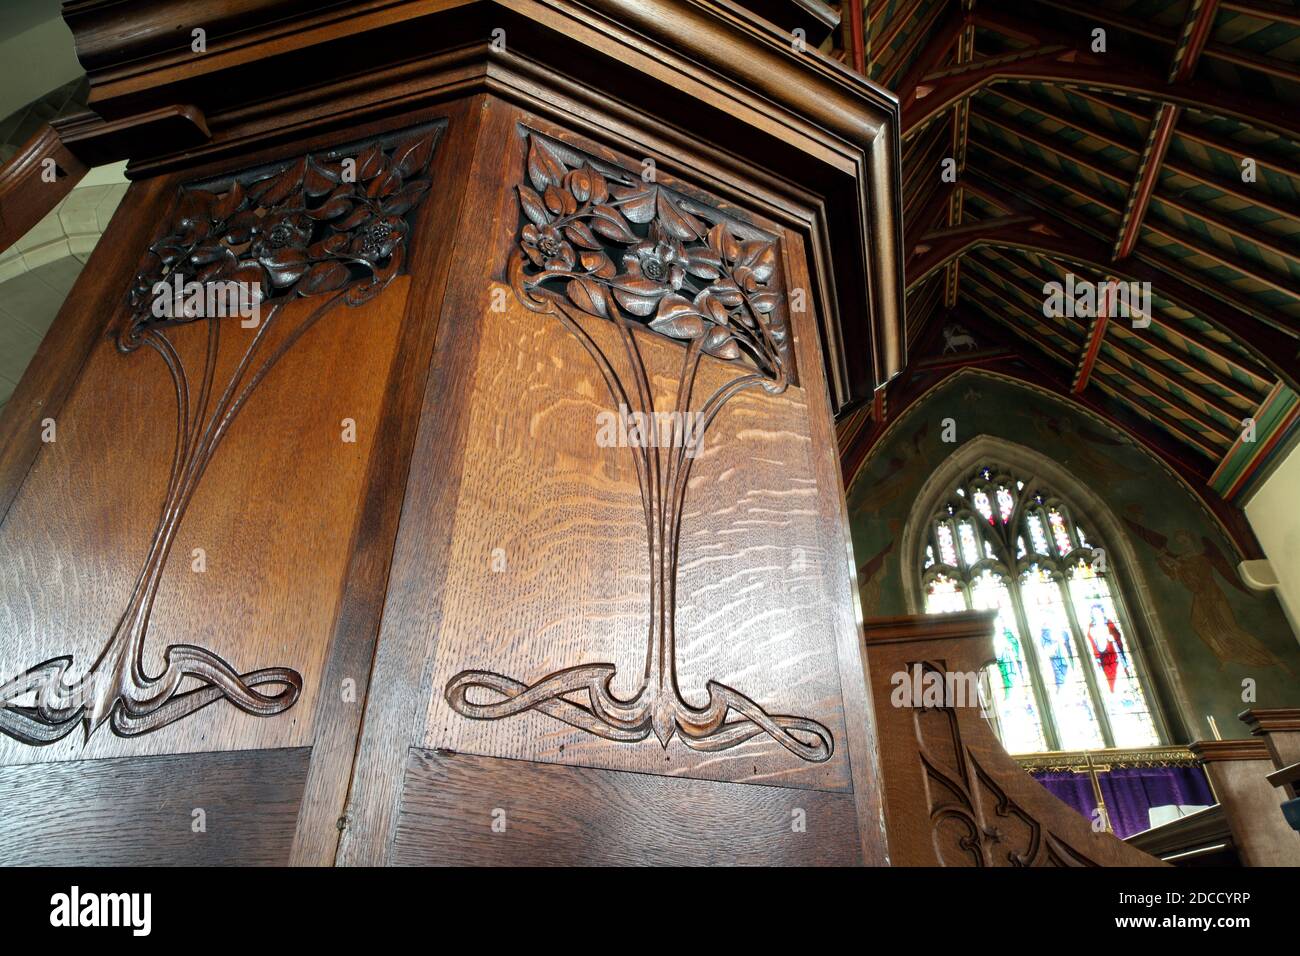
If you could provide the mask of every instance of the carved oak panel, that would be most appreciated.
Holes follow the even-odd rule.
[[[111,338],[94,352],[57,422],[58,430],[0,528],[0,550],[20,557],[0,571],[6,629],[0,649],[0,760],[46,747],[36,759],[168,751],[190,735],[170,732],[144,747],[114,744],[102,730],[126,739],[154,733],[220,701],[251,717],[276,718],[317,692],[308,682],[324,661],[332,607],[346,561],[359,492],[404,300],[404,279],[385,300],[369,304],[397,279],[405,256],[412,213],[430,189],[426,171],[442,126],[429,125],[180,188],[159,237],[144,255]],[[200,730],[198,748],[235,736],[240,746],[302,742],[311,721],[290,717],[271,730],[243,730],[248,724],[226,712]],[[211,315],[212,291],[231,281],[253,313]],[[274,661],[248,660],[271,651]],[[354,323],[369,319],[364,336]]]
[[[845,790],[850,788],[836,652],[824,576],[835,557],[822,544],[806,396],[797,384],[779,230],[676,182],[645,183],[635,163],[518,122],[501,144],[514,177],[497,183],[486,218],[497,224],[482,272],[462,279],[479,309],[457,332],[475,337],[475,365],[455,403],[463,403],[466,439],[437,624],[425,731],[414,743],[423,747],[580,765]],[[651,422],[656,411],[682,414],[652,448],[619,439],[604,448],[600,429],[623,408]]]

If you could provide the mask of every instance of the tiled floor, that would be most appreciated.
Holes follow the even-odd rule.
[[[8,400],[126,190],[126,181],[77,186],[55,209],[11,247],[0,254],[0,408]]]

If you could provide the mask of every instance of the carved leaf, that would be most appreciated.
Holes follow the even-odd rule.
[[[648,223],[654,218],[656,207],[656,201],[658,190],[656,186],[650,185],[643,189],[636,189],[624,187],[618,187],[613,190],[613,194],[625,216],[633,223],[642,224]]]
[[[692,302],[674,292],[663,297],[659,305],[656,317],[648,324],[651,329],[678,339],[696,339],[705,333],[705,321]]]
[[[356,179],[361,182],[368,182],[380,174],[386,168],[386,160],[382,150],[376,145],[372,145],[361,152],[356,158]]]
[[[236,180],[228,191],[224,194],[213,204],[210,214],[214,221],[224,222],[237,212],[241,207],[245,198],[245,192],[243,186]]]
[[[635,242],[637,238],[627,221],[619,210],[606,204],[598,204],[593,207],[593,215],[590,226],[598,233],[618,242],[625,243]]]
[[[423,170],[432,158],[433,146],[432,136],[427,134],[399,145],[395,149],[393,155],[393,163],[396,170],[403,178],[408,179]]]
[[[603,203],[608,197],[608,189],[604,177],[598,172],[586,165],[581,168],[568,173],[565,178],[565,187],[578,203],[584,203],[590,201],[594,203]]]
[[[251,210],[243,210],[235,214],[226,221],[226,232],[222,240],[232,246],[241,245],[248,242],[252,238],[253,232],[260,220],[256,213]]]
[[[622,307],[634,315],[641,317],[648,316],[655,312],[658,301],[657,297],[645,296],[630,292],[614,286],[613,293],[615,298]]]
[[[538,138],[530,137],[531,143],[528,156],[528,176],[537,192],[543,192],[547,186],[558,186],[562,184],[565,174],[562,164],[543,146]]]
[[[271,207],[279,204],[299,188],[302,182],[306,166],[305,157],[293,163],[280,173],[256,184],[249,189],[249,197],[262,206]]]
[[[429,190],[431,183],[427,178],[419,178],[406,183],[396,194],[385,200],[381,206],[381,211],[388,215],[402,215],[420,202],[425,192]]]
[[[306,214],[311,218],[318,221],[324,221],[336,218],[350,212],[353,207],[352,202],[348,196],[351,190],[340,190],[328,198],[321,206],[313,210],[308,210]]]
[[[570,300],[581,309],[586,312],[608,318],[609,314],[609,306],[604,288],[597,282],[589,278],[583,277],[568,281],[566,292]]]
[[[726,328],[722,326],[713,326],[706,335],[703,344],[703,349],[710,354],[723,359],[732,360],[739,358],[741,354],[739,346],[733,334]]]
[[[314,295],[338,289],[347,283],[350,276],[349,270],[343,265],[336,261],[319,262],[308,270],[297,287],[297,291],[304,296]]]
[[[693,215],[685,211],[669,196],[660,189],[657,199],[658,220],[663,228],[671,235],[680,240],[690,240],[698,238],[705,232],[703,224]]]
[[[366,193],[371,198],[384,198],[396,192],[402,183],[402,176],[394,169],[388,168],[374,178],[369,184]]]
[[[722,274],[722,265],[720,256],[714,250],[706,249],[693,249],[688,253],[686,268],[692,275],[708,280],[712,280],[720,278]]]
[[[708,245],[721,257],[729,262],[734,262],[740,254],[740,248],[739,244],[726,226],[720,223],[709,230],[708,237]]]
[[[611,279],[618,273],[616,267],[608,255],[603,252],[594,252],[582,251],[580,255],[580,261],[584,270],[600,278]]]
[[[340,178],[338,174],[332,175],[321,168],[314,162],[308,161],[303,181],[303,189],[306,195],[313,198],[330,193]]]
[[[260,259],[262,265],[266,268],[273,286],[279,288],[291,285],[304,275],[307,269],[308,263],[305,254],[302,250],[287,248],[280,248],[270,255]]]
[[[544,203],[549,210],[557,215],[571,214],[577,210],[577,202],[569,192],[559,189],[554,186],[547,186],[543,195]]]
[[[551,217],[537,192],[522,183],[516,187],[520,197],[521,205],[526,216],[537,226],[543,226],[551,223]]]
[[[208,240],[195,247],[189,257],[191,262],[195,265],[204,265],[215,261],[223,256],[227,249],[219,240]]]
[[[342,232],[351,231],[369,220],[372,214],[370,208],[364,205],[358,205],[353,211],[342,219],[333,223],[333,228]]]
[[[573,221],[564,227],[565,236],[574,244],[589,250],[600,250],[602,246],[585,222]]]
[[[775,270],[776,259],[773,243],[755,240],[746,242],[741,244],[742,264],[750,268],[756,281],[763,283],[770,281]]]

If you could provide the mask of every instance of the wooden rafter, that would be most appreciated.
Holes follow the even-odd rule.
[[[1071,393],[1077,395],[1083,393],[1087,387],[1101,349],[1102,343],[1110,317],[1111,303],[1114,293],[1113,289],[1108,285],[1103,288],[1101,300],[1098,305],[1097,314],[1094,318],[1084,350],[1071,387]]]
[[[1245,188],[1239,178],[1219,176],[1167,155],[1163,167],[1166,171],[1218,190],[1229,196],[1291,219],[1300,220],[1300,205],[1282,197],[1261,195],[1262,190]],[[1120,134],[1078,115],[1063,116],[1050,110],[1049,105],[1019,96],[1019,91],[1004,87],[997,91],[997,96],[1023,110],[1034,111],[1065,127],[1070,128],[1133,156],[1139,156],[1143,148],[1121,138]],[[1220,151],[1241,152],[1242,144],[1232,146],[1183,127],[1175,131],[1178,138],[1192,140]],[[1075,89],[1076,94],[1103,109],[1120,112],[1143,124],[1149,121],[1143,113],[1126,108],[1121,110],[1116,104],[1086,95]],[[1269,164],[1265,156],[1256,159],[1260,166],[1280,175],[1286,174],[1279,164]]]
[[[1180,106],[1164,101],[1158,108],[1147,138],[1123,214],[1114,253],[1114,259],[1124,259],[1133,251],[1171,141],[1180,111]],[[1185,83],[1191,78],[1209,35],[1219,0],[1192,0],[1180,39],[1173,56],[1169,74],[1169,83]]]
[[[1198,288],[1239,312],[1255,317],[1258,321],[1291,338],[1296,336],[1297,324],[1293,317],[1241,297],[1222,282],[1215,282],[1180,265],[1176,259],[1149,248],[1139,248],[1132,258],[1143,260],[1179,282],[1180,286]],[[1152,231],[1222,264],[1289,297],[1295,297],[1295,290],[1279,278],[1263,274],[1237,260],[1230,263],[1185,233],[1175,232],[1152,223]],[[1045,197],[1025,190],[1023,184],[1012,186],[989,170],[981,169],[978,174],[1008,190],[1029,200],[1055,218],[1069,224],[1072,230],[1101,238],[1105,236],[1097,224],[1083,219]],[[1119,213],[1118,207],[1106,196],[1077,179],[1067,180],[1040,167],[1029,173],[1056,187],[1078,194],[1115,215]],[[1008,163],[1019,163],[1017,159],[983,140],[972,141],[975,147]],[[1112,262],[1108,245],[1104,258],[1092,260],[1099,263]]]
[[[1109,268],[1130,281],[1150,282],[1162,297],[1174,302],[1218,328],[1247,349],[1260,364],[1294,388],[1300,379],[1300,344],[1292,337],[1259,321],[1251,314],[1213,297],[1162,267],[1151,266],[1143,257],[1133,257],[1120,264],[1110,264],[1110,249],[1102,242],[1080,233],[1079,229],[1040,208],[1034,227],[996,225],[984,234],[965,232],[958,243],[952,243],[944,250],[956,256],[981,244],[1026,249],[1105,271]],[[1024,209],[1023,192],[1009,191],[983,170],[968,174],[967,188],[975,188],[1006,209]],[[937,254],[927,257],[927,267],[933,269],[942,265]]]
[[[1019,82],[1046,82],[1108,91],[1153,102],[1167,101],[1195,110],[1238,120],[1257,129],[1273,132],[1293,140],[1300,140],[1300,121],[1293,111],[1266,106],[1246,96],[1229,91],[1214,83],[1192,80],[1170,88],[1164,74],[1140,67],[1120,67],[1106,58],[1075,49],[1076,38],[1036,24],[1032,27],[1044,49],[1059,48],[1057,52],[1037,52],[1017,60],[976,61],[975,68],[937,78],[933,83],[920,83],[909,101],[903,100],[903,128],[905,136],[920,128],[957,101],[990,84],[1001,81]],[[1009,19],[981,8],[974,13],[976,23],[997,30]]]
[[[1157,309],[1152,309],[1152,322],[1166,331],[1184,339],[1228,366],[1238,368],[1255,383],[1242,398],[1249,403],[1257,400],[1259,395],[1268,390],[1276,380],[1276,376],[1257,362],[1196,330],[1183,321],[1169,318]],[[1045,277],[1040,271],[1035,275],[1039,282],[1064,281],[1064,275],[1070,268],[1047,257],[1040,257],[1041,262],[1062,272]],[[1175,359],[1200,370],[1200,374],[1213,379],[1217,373],[1209,366],[1195,364],[1198,360],[1189,355],[1170,355]],[[980,253],[1001,260],[1003,250],[988,246]],[[1232,380],[1219,376],[1226,390],[1233,390]],[[1034,275],[1036,270],[1027,264],[1019,263],[1015,264]],[[1159,339],[1149,336],[1147,341],[1159,348]],[[1125,328],[1126,334],[1136,334],[1136,330]],[[1242,387],[1239,383],[1235,388],[1239,393]],[[1034,255],[1030,250],[1018,250]]]
[[[1091,2],[1085,7],[1063,0],[1039,0],[1046,5],[1091,21],[1120,29],[1146,40],[1177,47],[1183,40],[1185,33],[1176,38],[1164,31],[1152,26],[1150,21],[1125,15]],[[1291,64],[1274,58],[1237,49],[1225,44],[1208,41],[1208,29],[1214,20],[1212,14],[1206,25],[1206,34],[1201,40],[1206,58],[1265,73],[1290,82],[1300,82],[1300,76]],[[1273,15],[1262,19],[1277,20]]]
[[[850,53],[850,61],[854,70],[865,75],[867,71],[866,60],[866,44],[864,34],[865,23],[863,5],[863,0],[848,0],[845,5],[847,9]]]
[[[1140,336],[1138,330],[1119,325],[1112,325],[1111,330],[1126,338],[1132,338],[1189,369],[1248,406],[1256,404],[1276,379],[1260,366],[1243,356],[1232,352],[1225,346],[1191,329],[1185,323],[1169,319],[1153,308],[1151,316],[1152,324],[1188,341],[1231,367],[1237,367],[1259,384],[1253,385],[1240,382],[1193,355],[1163,343],[1160,337],[1153,335]],[[979,255],[993,259],[1007,269],[1020,269],[1041,285],[1051,282],[1064,282],[1066,269],[1052,259],[1039,259],[1045,266],[1063,270],[1058,273],[1047,272],[1020,258],[1013,262],[1003,255],[1004,250],[989,246],[979,250]]]
[[[1248,15],[1266,21],[1272,21],[1300,27],[1300,8],[1273,0],[1222,0],[1221,4],[1223,8]]]
[[[976,118],[1037,146],[1122,187],[1127,182],[1121,172],[1103,160],[1054,136],[998,111],[980,107],[973,112]],[[1258,229],[1201,207],[1194,207],[1179,197],[1147,194],[1146,200],[1153,198],[1184,215],[1197,219],[1244,240],[1284,260],[1300,263],[1300,257],[1278,237],[1271,236]],[[1226,258],[1224,252],[1216,246],[1203,244],[1194,236],[1161,223],[1153,222],[1146,225],[1154,232],[1204,255],[1292,297],[1298,297],[1293,285],[1276,277],[1256,272],[1251,267]],[[1122,211],[1111,197],[1098,192],[1082,182],[1057,180],[1040,170],[1037,174],[1073,191],[1086,195],[1092,201],[1119,215]],[[981,147],[1010,163],[1014,159],[996,150],[996,146],[983,143]],[[1171,118],[1162,149],[1168,146],[1167,137],[1174,130]],[[1150,182],[1154,187],[1154,174]]]
[[[965,27],[966,18],[961,16],[953,0],[948,0],[947,4],[936,4],[936,10],[945,13],[932,30],[923,49],[894,88],[902,104],[906,104],[926,95],[928,90],[921,84],[924,78],[939,67],[947,59]]]
[[[1152,123],[1147,142],[1139,160],[1137,175],[1134,179],[1126,206],[1121,216],[1120,231],[1113,253],[1115,260],[1121,260],[1131,254],[1138,238],[1179,114],[1179,107],[1164,102],[1157,109],[1156,117]]]
[[[1177,407],[1186,414],[1187,410],[1177,405],[1170,395],[1155,390],[1154,386],[1136,373],[1120,364],[1101,361],[1099,365],[1098,376],[1094,378],[1096,384],[1121,403],[1147,418],[1183,443],[1195,449],[1215,463],[1230,445],[1230,439],[1216,432],[1207,435],[1182,423],[1178,418],[1166,413],[1152,403],[1139,400],[1130,389],[1135,389],[1149,395],[1157,401]],[[1049,373],[1065,394],[1080,399],[1086,398],[1083,394],[1075,394],[1064,378],[1064,369],[1073,369],[1072,357],[1049,344],[1041,350],[1057,361],[1063,369],[1054,369]],[[1023,336],[1023,330],[1009,325],[1004,317],[976,297],[970,301],[984,314],[1013,333]],[[1128,382],[1129,389],[1118,387],[1104,379],[1103,375],[1114,375]],[[1032,365],[1038,365],[1031,359],[1026,360]],[[1043,342],[1035,340],[1042,348]]]

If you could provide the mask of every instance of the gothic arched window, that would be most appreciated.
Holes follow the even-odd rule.
[[[1032,476],[982,465],[951,491],[927,524],[921,571],[926,613],[996,609],[995,664],[989,671],[990,712],[1004,746],[1010,753],[1151,746],[1163,743],[1128,625],[1117,597],[1112,563],[1084,517]]]

